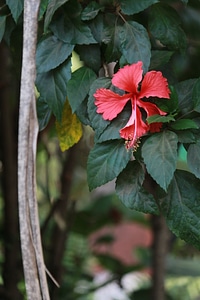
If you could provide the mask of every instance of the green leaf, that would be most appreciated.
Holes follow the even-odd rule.
[[[56,20],[51,24],[50,28],[56,37],[66,43],[82,45],[80,44],[88,44],[97,43],[93,36],[89,27],[81,21],[78,17],[76,18],[71,18],[67,16],[62,16],[58,19],[60,20]]]
[[[111,79],[109,78],[97,78],[92,84],[90,88],[88,102],[88,111],[89,119],[91,123],[92,128],[94,129],[97,134],[100,134],[107,126],[110,122],[105,120],[102,118],[102,114],[99,114],[96,112],[97,108],[95,104],[94,103],[95,99],[93,95],[96,91],[97,89],[102,88],[109,88],[111,85]]]
[[[47,72],[53,69],[54,69],[64,62],[71,54],[74,47],[74,45],[69,44],[62,41],[58,39],[54,36],[50,36],[39,43],[36,53],[36,58],[37,72],[40,73]]]
[[[6,16],[0,16],[0,41],[1,41],[4,35],[6,24]]]
[[[200,112],[200,78],[198,79],[197,80],[194,85],[192,93],[192,98],[194,105],[194,110],[198,112]]]
[[[121,30],[121,26],[118,26],[117,23],[115,25],[110,27],[106,27],[105,31],[106,33],[104,38],[107,45],[105,53],[106,61],[108,62],[112,62],[118,60],[119,60],[120,56],[121,56],[120,47],[120,42],[119,31]]]
[[[147,171],[158,184],[166,191],[168,186],[171,181],[173,177],[174,172],[176,168],[177,156],[177,147],[178,139],[177,135],[173,132],[169,131],[163,131],[165,132],[155,134],[148,138],[144,143],[142,147],[142,156],[146,165]]]
[[[49,2],[46,13],[44,23],[44,30],[46,31],[49,25],[56,10],[65,3],[69,1],[67,0],[49,0]]]
[[[120,172],[124,169],[128,162],[131,156],[131,151],[127,151],[124,146],[124,143],[120,140],[115,140],[113,141],[106,142],[99,144],[95,144],[94,148],[90,152],[88,159],[87,170],[88,178],[88,182],[90,190],[102,185],[112,180],[119,175]]]
[[[151,70],[155,70],[167,63],[168,63],[170,59],[174,52],[173,51],[163,50],[152,50],[151,53],[151,58],[150,65],[149,69]]]
[[[43,16],[47,9],[48,3],[50,1],[46,0],[41,0],[40,5],[39,15],[38,19],[41,20],[42,20]]]
[[[192,95],[194,86],[197,80],[198,79],[188,79],[190,80],[186,80],[179,83],[174,86],[176,90],[178,96],[179,108],[179,109],[183,115],[187,114],[188,112],[193,111],[194,107],[194,103],[192,100]]]
[[[144,181],[145,176],[144,169],[137,161],[132,161],[128,163],[125,169],[121,172],[117,178],[116,185],[116,192],[118,196],[124,205],[129,208],[146,213],[150,213],[157,214],[158,212],[158,208],[155,200],[152,195],[145,191],[142,185]]]
[[[179,25],[180,24],[180,20],[179,15],[175,12],[177,11],[170,6],[160,3],[152,6],[150,11],[149,20],[149,29],[152,35],[157,39],[164,45],[169,47],[171,49],[176,49],[185,48],[186,44],[186,39],[184,31],[183,31]]]
[[[194,143],[196,142],[196,138],[194,133],[190,130],[182,130],[180,131],[176,131],[177,137],[178,135],[178,140],[179,142],[184,144],[185,143]]]
[[[87,98],[85,98],[85,99],[79,106],[76,110],[76,114],[81,122],[82,124],[91,126],[91,125],[88,114],[87,107]]]
[[[41,96],[37,100],[36,104],[37,106],[37,114],[39,126],[39,130],[41,131],[42,130],[46,127],[49,122],[50,118],[52,114],[52,112],[48,105]]]
[[[199,223],[200,215],[200,181],[195,176],[188,172],[181,170],[177,170],[168,189],[168,192],[166,196],[160,200],[160,207],[162,212],[165,217],[170,230],[182,239],[200,249],[200,221]]]
[[[189,119],[180,119],[178,120],[177,120],[174,122],[170,124],[171,128],[175,129],[176,130],[194,129],[198,129],[199,128],[198,126],[193,120]]]
[[[76,47],[76,51],[79,55],[81,60],[84,61],[84,65],[90,68],[97,73],[98,73],[100,69],[102,64],[102,60],[100,47],[99,44],[92,44],[88,45],[77,45]]]
[[[147,118],[148,125],[149,124],[151,124],[157,122],[167,123],[171,121],[175,121],[174,117],[170,116],[172,115],[165,116],[157,115],[153,115]]]
[[[200,116],[198,117],[193,118],[193,120],[198,126],[200,129]]]
[[[128,103],[120,114],[113,120],[108,125],[98,136],[98,133],[95,134],[95,141],[99,143],[103,142],[108,140],[121,139],[119,132],[121,128],[123,128],[127,123],[130,117],[131,112],[131,108],[129,103]]]
[[[69,80],[71,76],[71,60],[69,60],[57,68],[46,73],[41,73],[37,75],[36,81],[36,85],[39,92],[41,96],[48,105],[52,111],[58,121],[61,121],[62,115],[63,106],[66,100],[67,92],[67,83]]]
[[[200,178],[200,144],[190,144],[187,153],[187,161],[188,167],[193,174],[198,178]]]
[[[73,114],[83,101],[87,95],[89,91],[91,85],[94,81],[96,78],[96,74],[90,69],[84,66],[73,72],[71,78],[68,83],[67,88],[67,93],[69,102],[72,109]]]
[[[150,62],[151,52],[151,47],[147,31],[146,30],[142,25],[136,22],[132,21],[127,21],[123,26],[119,27],[119,31],[118,33],[120,40],[120,49],[123,55],[129,64],[136,63],[134,62],[142,61],[143,63],[143,69],[145,73],[146,71],[147,73]]]
[[[80,20],[80,16],[83,8],[82,7],[83,3],[81,6],[81,1],[73,0],[69,0],[65,5],[64,9],[64,13],[70,17],[71,18],[77,18],[77,16]]]
[[[11,12],[13,18],[16,23],[17,23],[18,19],[21,14],[23,10],[24,4],[24,0],[6,0],[6,4],[7,4]]]
[[[90,27],[92,34],[97,42],[100,44],[104,41],[105,44],[109,43],[106,41],[106,37],[104,23],[104,19],[102,14],[98,14],[96,18],[90,21],[88,25]]]
[[[103,7],[103,6],[94,1],[92,1],[88,4],[89,5],[85,7],[81,14],[81,19],[85,21],[86,20],[90,20],[96,17],[100,10],[101,11]]]
[[[169,86],[170,90],[170,99],[162,100],[164,99],[156,99],[156,103],[159,107],[162,110],[171,114],[176,112],[178,109],[178,96],[176,90],[173,86]]]
[[[121,0],[119,1],[121,8],[122,12],[127,15],[130,15],[135,14],[144,10],[153,4],[157,3],[159,1],[157,0],[142,0],[138,1],[126,0]]]

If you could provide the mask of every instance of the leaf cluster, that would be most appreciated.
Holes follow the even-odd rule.
[[[148,213],[161,214],[165,216],[170,229],[180,237],[200,248],[200,225],[199,221],[200,213],[200,187],[199,183],[200,175],[200,136],[199,132],[200,120],[200,68],[187,68],[188,65],[194,66],[200,52],[198,43],[191,43],[196,37],[195,32],[199,31],[200,27],[198,11],[193,1],[145,0],[136,1],[128,0],[101,0],[97,1],[59,0],[42,0],[38,19],[39,29],[36,56],[37,73],[36,84],[38,94],[37,105],[39,124],[41,130],[46,127],[52,115],[56,118],[58,133],[64,150],[79,140],[81,134],[80,124],[73,114],[77,116],[82,124],[91,126],[94,131],[94,146],[89,155],[87,168],[89,189],[91,190],[112,180],[116,179],[116,193],[123,203],[129,208]],[[97,113],[93,95],[98,88],[105,88],[115,90],[111,83],[111,78],[114,72],[125,65],[135,63],[142,60],[144,73],[150,70],[160,70],[170,83],[171,95],[170,100],[159,99],[150,99],[166,112],[166,116],[153,116],[147,119],[148,124],[159,122],[163,123],[162,131],[154,134],[149,134],[141,138],[139,147],[136,152],[127,151],[118,131],[127,123],[131,112],[129,102],[123,111],[112,121],[106,121]],[[10,45],[13,37],[22,22],[23,1],[7,0],[5,4],[0,11],[0,38]],[[187,171],[177,169],[179,158],[179,149],[182,144],[187,154]],[[72,73],[72,57],[76,52],[81,60],[80,67]],[[196,12],[198,18],[193,18],[192,12]],[[67,135],[69,142],[64,142]],[[71,109],[66,110],[69,104]]]

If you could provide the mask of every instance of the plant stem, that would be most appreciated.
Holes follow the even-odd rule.
[[[49,296],[42,250],[40,232],[36,193],[36,179],[35,170],[36,148],[38,131],[38,127],[36,111],[36,103],[34,86],[36,74],[35,57],[37,37],[38,17],[38,13],[40,4],[40,0],[24,0],[24,7],[23,42],[23,51],[21,81],[20,98],[19,121],[18,144],[18,194],[19,214],[20,234],[23,264],[25,279],[25,283],[28,300],[49,300]]]

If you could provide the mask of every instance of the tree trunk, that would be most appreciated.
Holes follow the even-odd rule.
[[[158,216],[151,216],[152,224],[153,237],[152,254],[152,300],[165,300],[165,291],[164,287],[165,275],[165,263],[169,245],[169,238],[170,236],[168,227],[167,227],[165,219],[162,215]],[[157,188],[157,184],[150,175],[146,172],[145,180],[143,185],[146,190],[153,195],[155,199],[158,199],[157,192],[156,194]]]
[[[34,87],[36,73],[35,60],[35,56],[37,37],[38,13],[40,2],[39,0],[24,0],[24,19],[22,71],[21,80],[20,100],[19,121],[18,144],[18,188],[19,210],[20,233],[23,265],[25,278],[25,282],[28,300],[32,300],[49,299],[49,294],[46,280],[46,276],[41,243],[36,194],[36,182],[35,169],[36,149],[38,129],[36,110],[35,90]]]
[[[165,270],[166,256],[168,252],[169,242],[169,230],[166,224],[166,222],[163,216],[152,216],[152,227],[154,240],[153,241],[152,254],[153,252],[152,259],[152,293],[152,299],[155,300],[166,300],[164,284],[165,280]]]
[[[63,170],[61,176],[61,195],[59,201],[58,199],[58,204],[55,211],[57,221],[54,226],[52,236],[52,243],[50,260],[49,267],[54,277],[60,285],[62,281],[63,271],[62,263],[64,254],[66,248],[66,244],[68,236],[73,220],[75,206],[75,202],[71,203],[69,197],[72,180],[74,167],[75,167],[77,154],[78,144],[68,150],[65,162],[64,163]],[[52,282],[51,291],[51,299],[54,300],[58,299],[58,288]]]

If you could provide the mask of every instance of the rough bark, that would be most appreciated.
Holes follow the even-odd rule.
[[[164,286],[165,278],[165,266],[166,256],[168,252],[169,242],[169,236],[170,238],[169,230],[166,224],[165,218],[162,215],[158,216],[152,216],[151,220],[152,220],[153,243],[152,248],[152,300],[165,300],[166,296],[165,295],[165,290]],[[157,193],[156,195],[157,188],[157,184],[147,172],[144,183],[145,189],[154,196],[155,199],[157,199]]]
[[[35,69],[35,56],[37,36],[38,12],[40,1],[38,0],[24,0],[23,50],[21,83],[20,98],[19,123],[18,142],[18,188],[19,210],[20,233],[23,264],[27,297],[30,300],[49,299],[49,294],[46,279],[45,267],[43,257],[40,234],[35,185],[35,169],[36,147],[38,131],[34,86],[36,70]]]
[[[169,230],[167,227],[166,222],[163,216],[152,216],[152,227],[154,239],[153,241],[152,254],[153,252],[152,261],[152,286],[153,284],[152,293],[152,299],[155,300],[164,300],[166,299],[164,283],[165,281],[165,272],[166,256],[168,252],[169,242]]]
[[[14,110],[18,104],[17,102],[16,95],[12,92],[15,88],[13,85],[13,77],[11,77],[10,68],[10,54],[8,49],[4,43],[0,43],[0,64],[1,68],[0,79],[0,113],[1,111],[0,119],[1,149],[3,169],[3,180],[2,184],[3,188],[4,210],[4,225],[3,229],[4,243],[4,262],[3,266],[4,296],[0,294],[0,298],[10,299],[22,299],[22,295],[20,295],[17,285],[19,280],[19,268],[20,254],[19,233],[17,197],[17,135],[15,131],[15,126],[16,118],[14,118]],[[14,101],[11,103],[12,97]],[[14,273],[13,270],[17,270]]]

